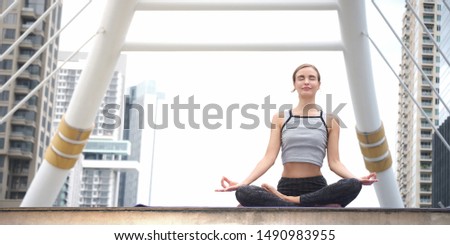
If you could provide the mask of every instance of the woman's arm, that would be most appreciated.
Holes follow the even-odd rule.
[[[365,185],[369,185],[373,183],[378,181],[376,178],[376,173],[371,173],[367,176],[361,177],[357,177],[352,174],[345,166],[340,160],[339,155],[339,140],[340,126],[337,118],[330,116],[328,125],[330,125],[329,131],[327,151],[328,161],[329,166],[331,170],[339,176],[343,178],[354,178],[358,179]]]
[[[328,163],[331,171],[332,171],[342,178],[356,178],[345,166],[340,160],[339,153],[339,142],[340,126],[337,119],[334,117],[330,116],[327,121],[328,121],[329,129],[328,138],[327,153]]]
[[[282,115],[275,114],[272,118],[272,124],[269,142],[264,156],[257,164],[253,170],[246,179],[239,183],[234,181],[232,181],[225,177],[223,177],[221,181],[223,189],[219,189],[215,191],[232,191],[236,190],[239,186],[244,185],[248,185],[252,183],[262,176],[266,171],[272,167],[278,155],[280,149],[281,143],[281,128],[284,120]]]

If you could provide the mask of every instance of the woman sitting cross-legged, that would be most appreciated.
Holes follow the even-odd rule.
[[[299,207],[336,206],[345,207],[358,196],[363,185],[370,185],[377,181],[375,172],[359,178],[354,176],[344,165],[340,160],[338,147],[340,127],[338,117],[331,115],[324,114],[320,108],[315,103],[315,96],[320,87],[321,83],[319,71],[315,66],[308,64],[303,64],[294,71],[293,76],[294,91],[298,92],[299,102],[295,108],[273,115],[271,133],[267,150],[263,158],[246,179],[241,182],[233,181],[224,176],[221,181],[222,188],[215,190],[220,192],[235,191],[238,202],[245,207]],[[281,148],[282,154],[283,172],[276,188],[264,183],[261,187],[251,184],[264,174],[274,163]],[[329,185],[321,173],[322,164],[326,154],[328,163],[331,170],[343,179]]]

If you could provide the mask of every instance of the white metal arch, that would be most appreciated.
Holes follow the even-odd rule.
[[[334,50],[343,51],[356,121],[356,129],[362,153],[368,170],[377,172],[380,182],[374,185],[381,208],[404,208],[392,168],[392,161],[379,112],[374,87],[368,39],[362,34],[368,32],[365,14],[365,1],[343,0],[278,0],[258,1],[252,0],[228,1],[224,0],[210,1],[140,0],[108,0],[100,28],[104,30],[96,36],[95,43],[88,58],[86,67],[83,71],[63,121],[59,125],[58,130],[46,152],[45,159],[34,179],[21,205],[22,207],[51,206],[61,187],[69,171],[73,166],[81,153],[88,138],[99,106],[106,90],[117,59],[122,51],[176,50],[203,51],[207,50],[236,51],[264,51],[275,50],[279,51]],[[150,11],[153,10],[203,10],[208,11],[223,10],[269,10],[273,11],[294,10],[337,10],[341,31],[342,43],[293,43],[288,45],[279,43],[261,44],[216,44],[200,43],[194,44],[172,43],[151,44],[145,43],[125,43],[125,38],[135,11]],[[94,85],[91,81],[97,81]]]

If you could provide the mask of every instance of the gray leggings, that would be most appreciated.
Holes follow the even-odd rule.
[[[282,178],[279,180],[277,188],[279,192],[289,196],[300,196],[300,204],[291,203],[284,200],[267,191],[261,187],[253,185],[243,186],[239,187],[236,191],[236,198],[242,206],[253,207],[306,207],[323,206],[333,204],[345,207],[357,197],[360,192],[362,185],[360,181],[353,178],[340,180],[334,184],[328,185],[324,177],[322,176],[315,176],[317,177],[297,178]]]

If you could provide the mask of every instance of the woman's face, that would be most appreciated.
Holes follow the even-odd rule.
[[[299,94],[301,96],[309,97],[314,96],[320,87],[320,83],[318,79],[318,75],[314,68],[310,67],[306,67],[297,71],[295,78],[295,84],[294,82],[295,89]]]

